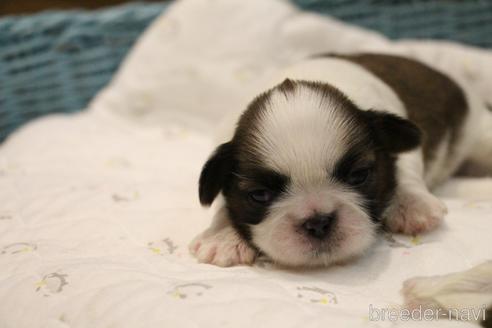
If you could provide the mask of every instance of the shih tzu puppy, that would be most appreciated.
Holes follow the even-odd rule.
[[[204,165],[199,182],[199,198],[202,205],[211,205],[215,199],[216,210],[212,225],[190,244],[190,251],[202,262],[223,266],[252,264],[257,254],[263,254],[276,263],[287,266],[325,266],[359,256],[372,245],[381,227],[397,233],[414,234],[430,231],[439,225],[447,211],[445,205],[428,190],[447,179],[465,162],[492,172],[492,114],[477,96],[444,74],[419,62],[398,56],[377,54],[358,54],[354,55],[327,55],[310,58],[279,73],[278,84],[256,97],[239,118],[233,136],[218,147]]]

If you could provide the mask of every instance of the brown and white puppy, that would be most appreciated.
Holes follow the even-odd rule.
[[[218,147],[203,167],[199,184],[199,195],[202,205],[211,205],[217,197],[217,208],[211,227],[194,239],[190,246],[191,252],[202,262],[225,266],[252,263],[259,252],[277,263],[289,266],[312,266],[327,265],[358,256],[368,249],[375,239],[379,228],[384,226],[391,231],[412,234],[428,231],[438,226],[446,213],[446,206],[429,192],[429,188],[444,181],[466,160],[478,161],[481,166],[492,170],[492,156],[484,156],[484,151],[492,155],[492,134],[486,130],[492,126],[492,115],[476,97],[445,75],[419,62],[397,56],[374,54],[330,55],[311,58],[288,68],[279,74],[277,85],[261,94],[252,101],[239,119],[232,138]],[[474,145],[482,145],[480,151]]]

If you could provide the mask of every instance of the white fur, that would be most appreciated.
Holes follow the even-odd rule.
[[[468,310],[473,309],[476,315],[492,305],[492,261],[489,261],[476,266],[466,271],[441,276],[427,277],[416,277],[409,279],[404,282],[402,291],[405,301],[405,306],[410,309],[416,309],[420,307],[424,309],[445,310],[453,314],[460,310]],[[484,316],[478,316],[481,320]]]
[[[259,140],[260,145],[267,145],[264,150],[265,159],[273,161],[272,168],[291,175],[286,170],[298,169],[298,173],[293,176],[299,176],[308,172],[313,182],[326,180],[326,169],[335,163],[347,147],[344,133],[351,122],[343,122],[344,116],[337,112],[333,105],[328,103],[329,109],[316,106],[320,98],[313,91],[301,89],[297,91],[302,94],[297,97],[286,98],[281,92],[275,93],[271,101],[271,105],[262,118],[262,136],[269,140]],[[454,170],[464,155],[462,150],[467,143],[462,141],[463,146],[457,145],[458,150],[453,161],[446,161],[449,138],[443,138],[433,161],[425,173],[421,148],[400,156],[397,163],[398,188],[392,205],[385,214],[390,231],[414,234],[431,230],[440,224],[447,212],[445,205],[429,192],[428,187],[440,182]],[[375,109],[387,111],[402,117],[407,117],[403,104],[393,90],[373,74],[356,64],[338,58],[316,58],[301,62],[282,71],[273,81],[278,82],[286,78],[326,82],[340,90],[361,109]],[[473,124],[475,115],[466,119]],[[299,124],[299,119],[305,119],[306,124]],[[293,152],[291,146],[299,150]],[[303,127],[297,130],[293,126]],[[313,173],[320,171],[319,175]]]
[[[274,204],[266,218],[259,224],[251,226],[253,242],[275,261],[290,265],[325,265],[359,255],[374,241],[374,227],[354,193],[345,190],[329,179],[330,171],[348,147],[347,131],[351,129],[356,131],[357,127],[343,112],[338,110],[336,103],[327,101],[316,92],[307,87],[298,85],[293,94],[274,91],[266,108],[261,115],[255,146],[260,154],[261,160],[273,169],[290,177],[291,183],[286,197]],[[449,157],[450,136],[446,136],[439,144],[433,161],[424,169],[423,157],[421,148],[399,155],[397,161],[397,191],[391,205],[384,214],[388,228],[393,231],[414,234],[431,230],[438,226],[447,212],[446,206],[427,189],[443,181],[470,152],[479,132],[471,132],[485,109],[474,95],[465,89],[470,111],[463,125],[462,137],[453,147],[453,157]],[[276,75],[269,87],[282,82],[285,78],[326,82],[337,88],[360,108],[383,110],[406,118],[404,106],[392,89],[371,73],[358,65],[341,59],[331,58],[318,58],[304,61],[292,66]],[[333,244],[316,244],[298,232],[300,223],[314,213],[327,213],[336,212],[338,216]],[[231,232],[227,232],[223,248],[220,241],[225,231],[224,227],[208,231],[208,237],[203,236],[198,239],[210,241],[218,251],[227,253],[230,259],[220,263],[238,263],[237,257],[234,252],[228,251],[229,245],[239,243]],[[492,154],[492,136],[488,131],[482,142]],[[206,262],[218,262],[214,259],[210,261],[205,251],[196,252],[198,257]],[[484,130],[492,126],[492,114],[483,124]],[[218,214],[214,220],[226,216],[223,206]],[[479,151],[474,151],[475,157],[483,157]],[[229,221],[223,219],[224,224],[230,225]]]
[[[386,222],[386,226],[390,231],[400,233],[414,235],[420,233],[429,231],[439,226],[443,219],[447,213],[447,208],[444,203],[428,191],[424,185],[410,185],[400,184],[396,191],[396,195],[385,214]]]
[[[374,241],[375,227],[368,216],[361,208],[358,195],[332,183],[327,183],[314,188],[301,190],[294,186],[288,192],[286,199],[275,203],[272,207],[268,216],[259,224],[251,226],[253,242],[272,259],[284,265],[297,266],[304,266],[327,265],[361,255]],[[312,240],[298,230],[305,219],[317,212],[322,213],[337,212],[336,224],[328,241],[319,243]]]
[[[479,113],[474,114],[477,118],[467,130],[467,132],[471,130],[478,134],[470,141],[469,146],[471,149],[471,153],[469,157],[470,162],[475,169],[480,171],[480,173],[492,176],[492,111],[486,109],[484,105],[479,102],[476,107],[481,108]]]
[[[463,123],[461,133],[459,137],[452,146],[452,156],[450,157],[449,149],[450,135],[444,136],[433,155],[433,159],[424,170],[423,156],[421,148],[399,155],[397,161],[397,176],[398,186],[394,200],[384,215],[386,219],[386,224],[390,231],[414,235],[418,233],[429,231],[439,226],[447,213],[447,209],[444,203],[428,190],[434,188],[447,179],[469,155],[474,143],[480,134],[480,129],[475,128],[479,125],[480,118],[486,110],[475,94],[469,91],[466,87],[462,86],[466,96],[469,108],[468,114]],[[492,141],[489,145],[492,149]]]
[[[429,192],[425,180],[423,157],[421,148],[399,155],[397,162],[397,169],[396,176],[398,184],[394,199],[384,214],[387,228],[393,232],[403,233],[412,235],[432,230],[438,226],[444,218],[447,212],[447,209],[443,202]]]
[[[422,151],[420,148],[411,152],[400,155],[397,164],[398,189],[393,205],[385,214],[391,231],[413,234],[433,229],[442,221],[447,211],[443,203],[430,193],[427,186],[426,180],[433,185],[449,175],[450,171],[455,169],[460,161],[459,157],[449,163],[444,163],[447,156],[449,138],[444,138],[440,145],[434,161],[424,174]],[[403,117],[407,116],[404,106],[394,91],[377,77],[360,66],[342,59],[332,58],[314,58],[290,67],[279,75],[276,80],[287,78],[323,81],[335,86],[360,108],[364,110],[370,109],[383,110]],[[342,153],[345,146],[342,141],[338,147],[338,152]],[[312,119],[325,125],[325,121],[319,118]],[[318,140],[316,144],[324,144]],[[333,134],[338,135],[336,129]],[[468,117],[469,122],[474,121]],[[334,156],[332,160],[338,159]]]
[[[349,145],[348,132],[358,128],[343,111],[338,108],[338,103],[322,97],[320,93],[304,85],[297,85],[296,89],[287,95],[277,90],[272,93],[267,106],[260,114],[259,132],[255,134],[255,146],[262,157],[261,161],[273,170],[284,174],[290,178],[290,186],[283,200],[273,204],[269,214],[261,223],[251,226],[253,242],[274,260],[286,265],[311,265],[328,264],[361,254],[372,242],[375,228],[366,212],[361,209],[361,203],[355,193],[345,190],[330,178],[336,164],[345,153]],[[337,213],[336,226],[332,242],[337,245],[317,245],[299,231],[301,224],[308,218],[316,213],[333,213]],[[299,78],[289,73],[288,77]]]
[[[450,158],[448,150],[450,139],[449,135],[444,138],[436,151],[434,160],[428,164],[428,166],[423,174],[425,183],[428,188],[432,189],[441,184],[462,165],[465,159],[472,158],[477,154],[476,162],[487,163],[488,168],[492,168],[492,160],[484,154],[488,154],[492,156],[492,120],[492,114],[487,111],[482,100],[478,96],[475,91],[458,79],[454,81],[463,89],[468,105],[468,112],[462,123],[461,131],[458,140],[455,140],[452,151],[452,155]]]
[[[280,91],[273,92],[268,106],[261,114],[259,126],[259,133],[255,134],[256,140],[255,146],[262,157],[262,161],[272,169],[290,177],[292,183],[301,186],[314,186],[327,178],[327,170],[332,169],[348,147],[347,132],[356,127],[351,121],[341,114],[335,102],[331,103],[323,100],[317,92],[305,86],[298,86],[294,93],[286,96]]]
[[[221,197],[217,211],[212,221],[212,225],[206,230],[194,238],[189,247],[190,252],[202,263],[208,263],[224,267],[239,265],[243,264],[248,265],[253,263],[256,257],[256,251],[249,246],[238,234],[236,230],[232,227],[228,218],[223,199]]]
[[[342,59],[332,58],[313,58],[293,65],[278,73],[272,80],[271,85],[275,85],[281,82],[286,78],[302,80],[326,82],[334,86],[347,96],[354,103],[361,109],[366,110],[370,109],[383,110],[393,113],[402,117],[406,117],[404,106],[398,97],[391,88],[371,73],[360,66]]]

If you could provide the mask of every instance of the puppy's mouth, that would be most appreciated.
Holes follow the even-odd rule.
[[[330,225],[328,231],[308,231],[304,222],[300,223],[289,222],[290,228],[284,226],[284,230],[279,228],[270,235],[271,244],[277,244],[275,249],[269,248],[263,249],[259,247],[260,251],[276,263],[282,266],[291,267],[305,266],[306,267],[325,266],[332,262],[332,259],[336,258],[344,239],[344,235],[336,221]]]
[[[338,262],[338,255],[343,238],[342,234],[336,231],[333,231],[323,239],[315,238],[308,236],[301,230],[296,229],[296,233],[291,239],[296,241],[290,245],[291,249],[285,252],[282,257],[271,254],[266,251],[260,251],[274,262],[282,267],[291,268],[303,267],[307,268],[312,267],[326,266]]]
[[[373,223],[365,216],[360,213],[341,209],[337,213],[317,214],[306,219],[287,215],[274,217],[260,225],[252,226],[252,243],[261,251],[276,263],[290,267],[303,266],[308,267],[325,266],[357,256],[367,249],[374,239],[375,228]],[[331,215],[331,221],[326,217]]]
[[[297,235],[304,242],[310,245],[314,248],[319,249],[317,248],[322,248],[329,247],[331,243],[330,240],[335,236],[336,232],[332,230],[328,231],[322,236],[315,236],[307,232],[306,232],[305,228],[301,225],[296,225],[293,233]]]
[[[296,229],[296,231],[301,237],[301,242],[306,245],[307,250],[306,254],[313,258],[317,258],[323,256],[329,255],[336,251],[340,245],[344,238],[342,232],[338,231],[335,226],[335,228],[330,230],[326,235],[321,238],[315,237],[308,234],[302,229]]]

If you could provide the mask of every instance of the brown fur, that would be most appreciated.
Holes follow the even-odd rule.
[[[414,122],[424,133],[423,147],[425,163],[433,160],[433,155],[446,133],[450,133],[450,148],[447,156],[453,156],[453,145],[462,132],[462,123],[468,112],[466,97],[462,90],[455,82],[445,75],[418,61],[398,56],[377,54],[357,54],[353,55],[332,55],[338,58],[345,59],[360,65],[378,77],[393,89],[405,106],[410,120]]]

